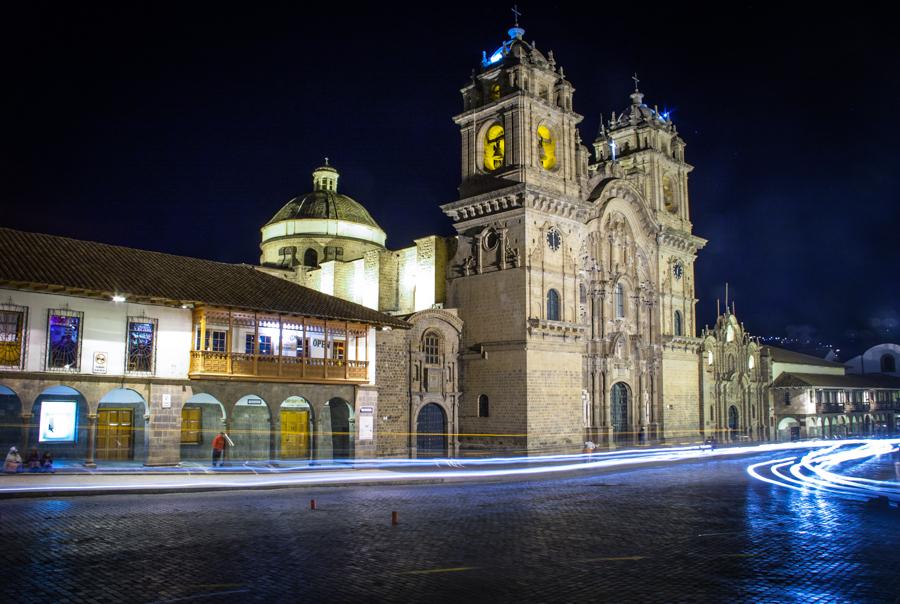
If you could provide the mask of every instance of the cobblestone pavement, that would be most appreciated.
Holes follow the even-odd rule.
[[[539,481],[437,485],[316,488],[188,494],[104,496],[0,501],[2,600],[12,602],[239,602],[251,601],[358,602],[386,601],[401,602],[900,602],[900,511],[783,489],[751,479],[744,470],[749,463],[778,456],[767,455],[750,458],[710,461]],[[399,525],[391,526],[391,511],[399,512]],[[318,510],[309,510],[309,499],[316,498]]]

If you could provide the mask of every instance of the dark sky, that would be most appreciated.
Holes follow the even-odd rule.
[[[338,3],[134,3],[30,3],[4,8],[2,48],[4,81],[1,183],[4,226],[233,262],[258,262],[259,229],[289,198],[310,189],[310,171],[327,155],[341,172],[340,190],[363,203],[387,232],[389,248],[406,246],[417,236],[453,231],[437,206],[457,198],[459,135],[450,117],[461,110],[460,90],[482,53],[498,47],[512,21],[508,6],[485,3],[372,4],[356,11]],[[900,55],[890,20],[861,4],[856,10],[827,11],[822,4],[800,7],[721,3],[716,11],[686,8],[684,3],[592,3],[593,9],[547,2],[520,4],[526,39],[553,53],[576,88],[575,109],[586,116],[581,129],[585,142],[593,141],[601,116],[627,108],[635,70],[648,104],[669,108],[687,145],[694,233],[710,240],[696,264],[700,323],[711,323],[726,280],[746,328],[758,336],[799,335],[841,347],[842,359],[872,343],[897,339],[900,128],[891,104],[898,98]]]

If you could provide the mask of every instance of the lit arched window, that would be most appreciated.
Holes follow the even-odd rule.
[[[547,320],[554,321],[560,321],[560,300],[558,292],[554,289],[550,289],[547,294],[547,310],[546,314]]]
[[[680,311],[676,310],[674,314],[674,336],[682,336],[683,334],[682,316]]]
[[[891,373],[896,372],[896,362],[894,356],[890,354],[884,354],[881,358],[881,373]]]
[[[314,267],[318,266],[318,256],[316,251],[312,248],[308,248],[304,254],[304,266]]]
[[[440,364],[440,336],[433,332],[427,332],[423,338],[422,345],[422,350],[424,353],[426,364]]]
[[[478,417],[489,417],[489,400],[487,396],[483,394],[478,397]]]
[[[538,142],[538,148],[541,164],[543,168],[549,170],[554,168],[556,164],[555,145],[555,141],[552,136],[551,131],[546,126],[542,125],[537,128]]]
[[[618,283],[615,288],[615,294],[614,298],[615,308],[615,315],[617,318],[621,318],[625,316],[625,298],[624,287],[622,283]]]
[[[488,128],[485,134],[484,147],[484,168],[489,171],[494,171],[504,165],[505,151],[505,134],[503,126],[499,124],[494,124]]]

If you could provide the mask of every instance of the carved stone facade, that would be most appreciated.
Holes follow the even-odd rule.
[[[464,448],[499,447],[530,452],[579,449],[585,440],[606,444],[635,444],[652,440],[696,440],[699,436],[699,338],[695,337],[694,259],[706,241],[691,233],[684,144],[670,119],[643,103],[643,94],[636,90],[629,109],[605,123],[594,144],[597,163],[591,165],[576,126],[583,118],[572,110],[573,88],[552,56],[525,42],[521,28],[512,28],[509,37],[462,90],[464,111],[453,119],[461,129],[462,154],[461,199],[441,206],[455,225],[459,238],[455,257],[449,262],[448,305],[458,309],[464,323],[462,364],[464,407],[489,396],[491,413],[487,417],[462,413],[460,429]]]
[[[748,334],[732,312],[727,310],[718,317],[713,329],[703,329],[702,378],[703,385],[701,411],[705,436],[721,442],[769,441],[772,431],[769,404],[767,393],[768,379],[765,360],[761,354],[761,346]]]

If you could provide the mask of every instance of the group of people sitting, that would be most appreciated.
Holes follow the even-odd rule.
[[[19,473],[27,471],[34,473],[39,472],[54,472],[53,465],[53,456],[48,450],[41,456],[36,448],[31,449],[24,463],[16,447],[12,445],[5,459],[4,470],[5,473]]]

